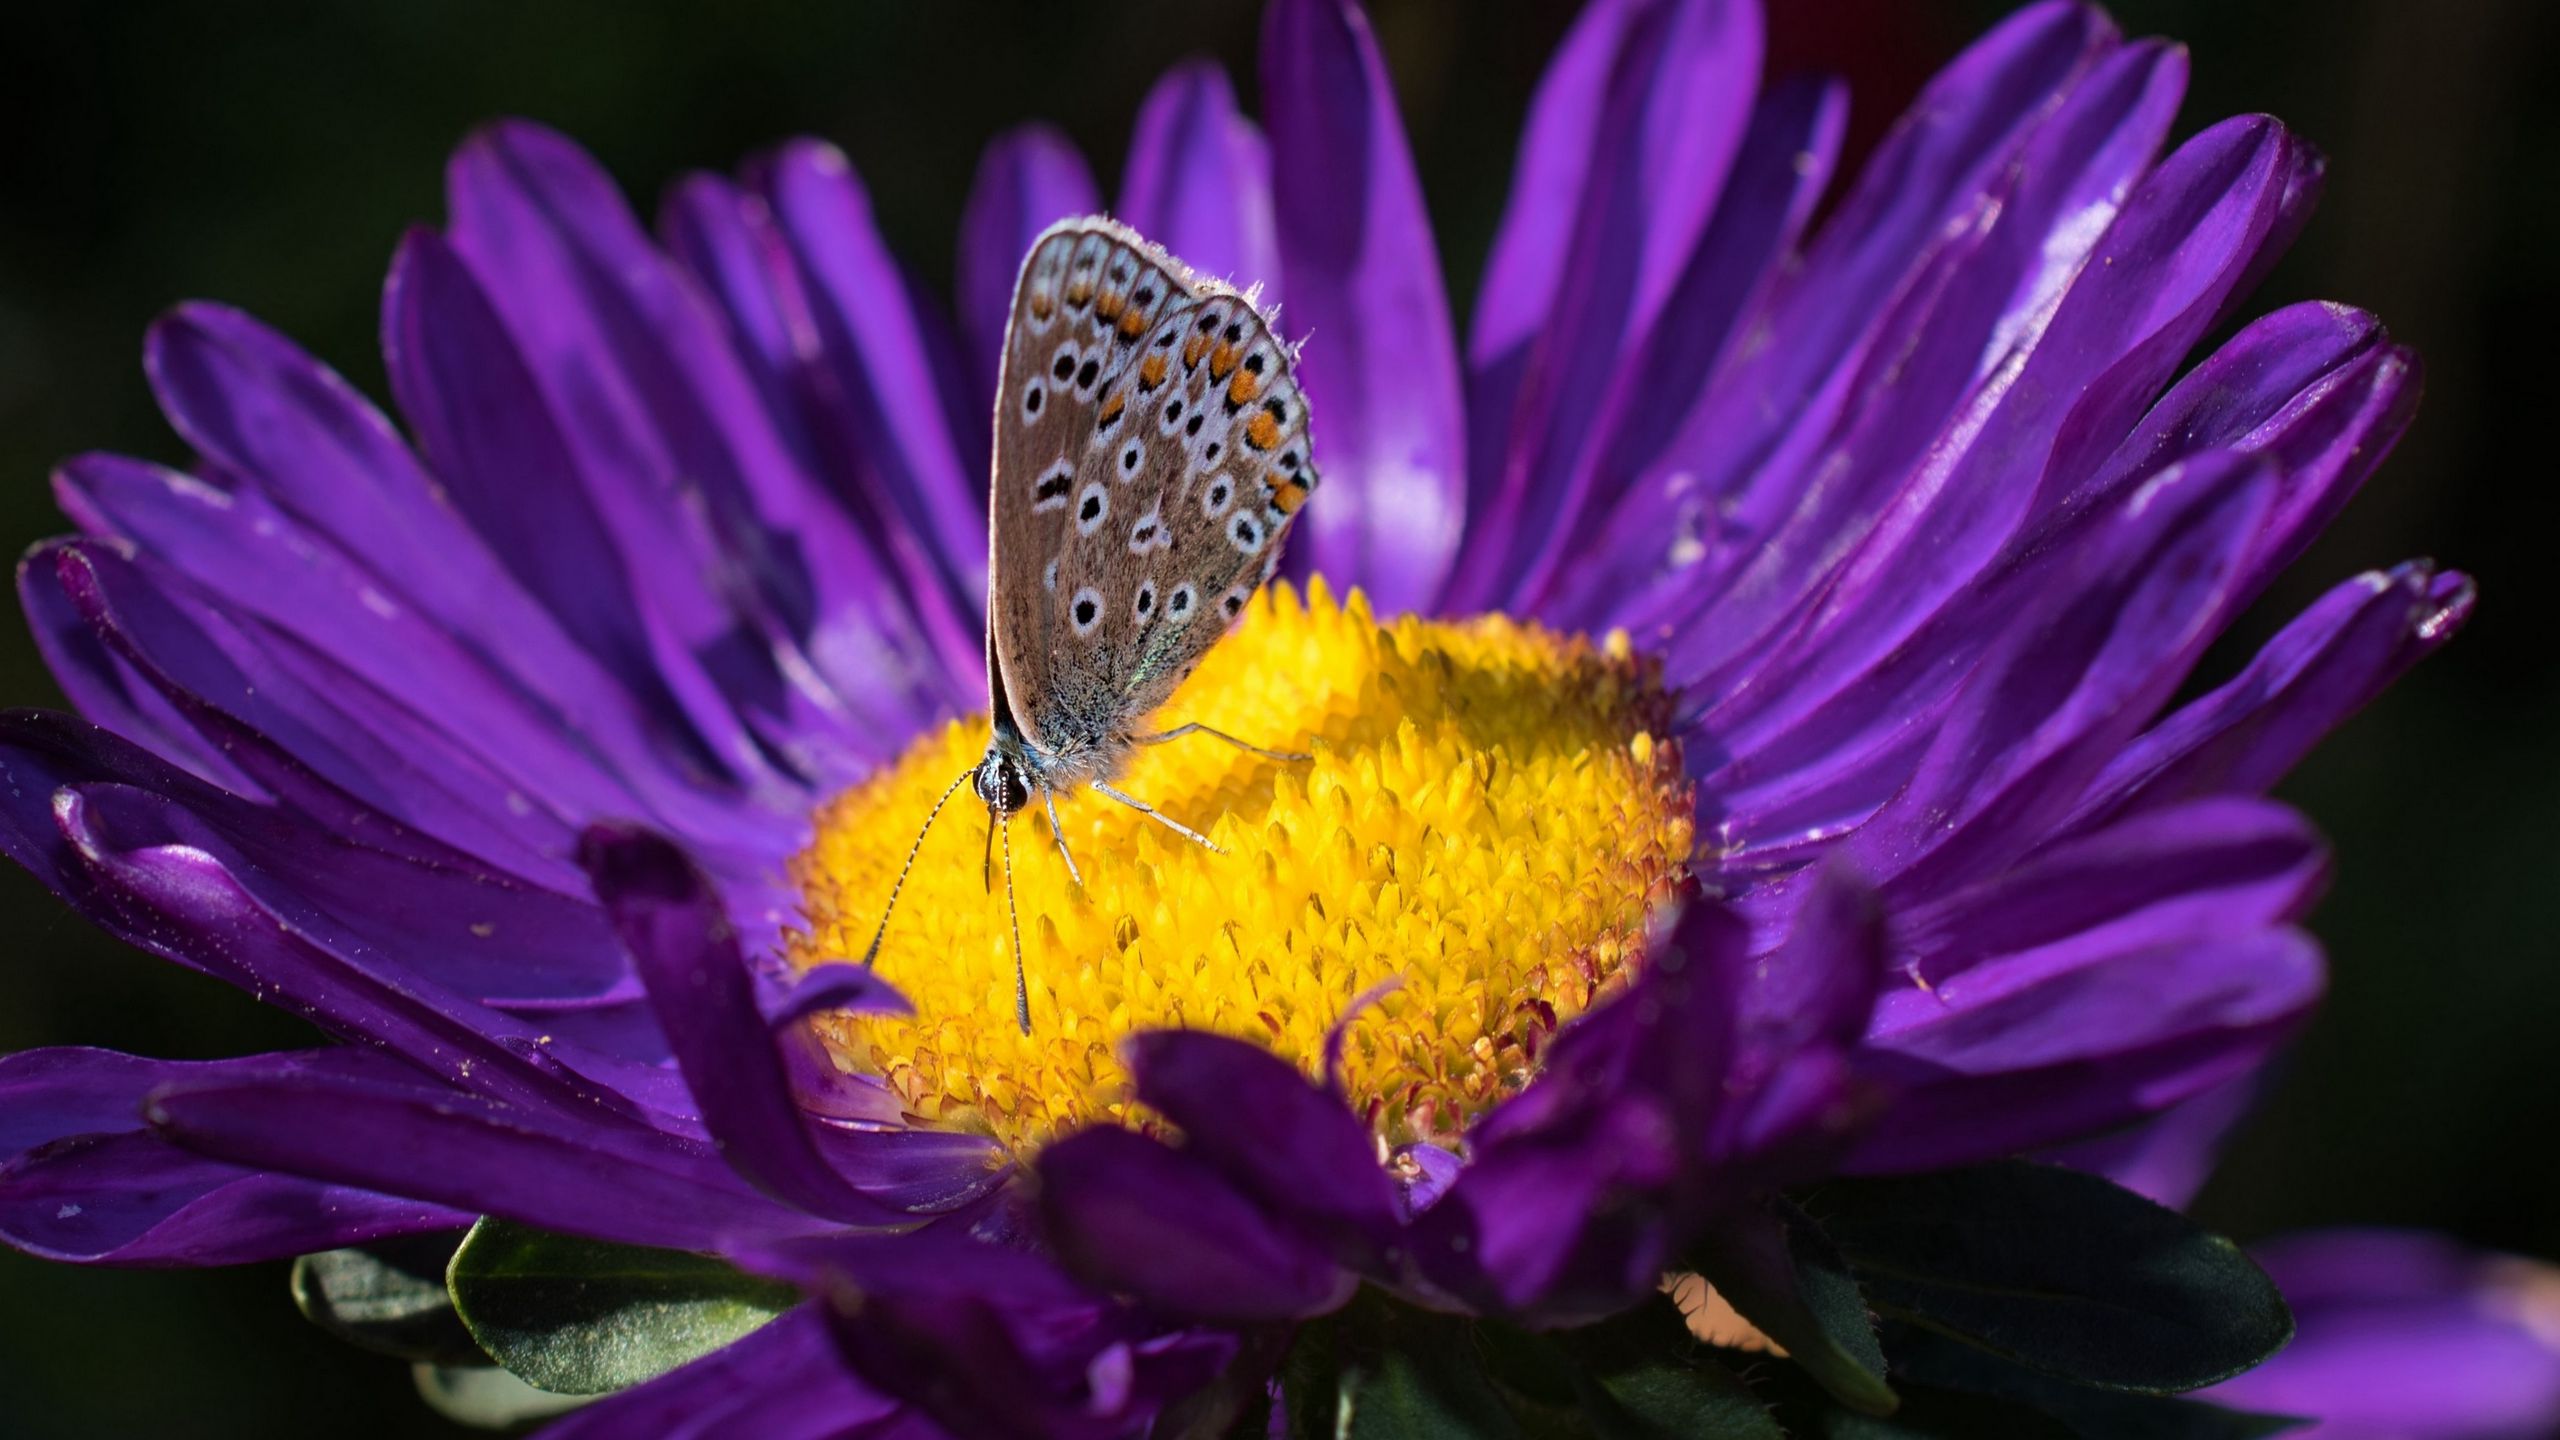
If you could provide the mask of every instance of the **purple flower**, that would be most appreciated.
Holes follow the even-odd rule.
[[[1269,1024],[1328,1037],[1321,1060],[1209,1030],[1140,1028],[1118,1053],[1155,1126],[1084,1128],[1019,1159],[891,1072],[847,1071],[844,1025],[964,1023],[905,970],[792,969],[812,842],[840,791],[886,774],[982,696],[985,432],[1010,277],[1034,233],[1099,201],[1081,158],[1046,129],[992,147],[963,220],[955,327],[884,248],[846,157],[808,142],[676,188],[653,241],[592,160],[532,125],[493,126],[453,160],[447,226],[405,239],[385,290],[385,350],[403,430],[285,340],[230,309],[184,306],[150,332],[147,372],[194,467],[80,456],[56,480],[78,532],[28,557],[22,603],[79,717],[18,711],[0,722],[0,845],[100,925],[314,1020],[333,1042],[308,1052],[193,1064],[57,1049],[1,1061],[0,1234],[28,1252],[96,1264],[231,1264],[503,1220],[603,1241],[720,1254],[821,1296],[733,1345],[565,1421],[560,1434],[1124,1434],[1189,1397],[1257,1388],[1277,1330],[1374,1282],[1431,1306],[1564,1325],[1640,1300],[1694,1239],[1775,1187],[1836,1175],[1924,1170],[2066,1144],[2147,1121],[2247,1075],[2309,1012],[2323,971],[2299,921],[2326,874],[2318,840],[2264,793],[2316,740],[2460,627],[2470,582],[2421,562],[2345,580],[2219,686],[2172,706],[2207,648],[2380,463],[2416,402],[2415,362],[2367,315],[2329,304],[2277,310],[2191,364],[2308,217],[2321,162],[2272,119],[2227,120],[2164,152],[2186,60],[2066,3],[2022,11],[1949,66],[1815,226],[1842,134],[1836,87],[1761,80],[1760,17],[1744,0],[1597,0],[1560,51],[1530,113],[1512,198],[1461,346],[1386,74],[1361,12],[1339,0],[1276,0],[1267,17],[1258,126],[1212,66],[1177,68],[1142,105],[1119,213],[1205,272],[1261,279],[1286,309],[1329,478],[1289,561],[1393,615],[1501,614],[1627,642],[1554,662],[1663,725],[1624,743],[1698,848],[1618,900],[1644,918],[1561,1014],[1538,991],[1486,1023],[1485,1052],[1527,1087],[1404,1111],[1348,1080],[1374,1052],[1351,986]],[[1496,901],[1414,848],[1366,890]],[[1471,1000],[1378,1000],[1400,1035]]]
[[[2214,1389],[2213,1398],[2254,1411],[2320,1417],[2323,1423],[2298,1433],[2342,1440],[2523,1440],[2550,1434],[2560,1411],[2560,1270],[2524,1259],[2471,1252],[2438,1237],[2385,1230],[2296,1234],[2256,1249],[2257,1258],[2279,1280],[2295,1310],[2299,1327],[2294,1343],[2265,1365]]]

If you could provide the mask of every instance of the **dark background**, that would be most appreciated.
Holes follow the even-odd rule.
[[[2188,40],[2196,68],[2181,133],[2240,110],[2279,113],[2332,156],[2325,206],[2254,309],[2317,295],[2373,308],[2426,357],[2429,390],[2416,430],[2270,606],[2284,614],[2354,570],[2430,553],[2478,574],[2484,598],[2470,632],[2327,745],[2286,791],[2336,838],[2339,880],[2314,923],[2335,959],[2334,997],[2200,1205],[2238,1236],[2346,1221],[2433,1226],[2484,1244],[2560,1259],[2560,1089],[2550,1074],[2560,946],[2541,909],[2560,857],[2553,530],[2549,347],[2560,308],[2554,7],[2524,0],[2127,0],[2112,7],[2126,30]],[[261,314],[380,397],[375,287],[403,226],[440,217],[442,156],[477,121],[513,112],[557,124],[592,148],[649,212],[669,180],[799,132],[839,141],[866,178],[893,246],[947,286],[956,218],[979,150],[996,131],[1031,116],[1058,121],[1086,147],[1109,194],[1138,101],[1163,66],[1192,52],[1218,55],[1251,101],[1255,10],[1248,4],[1143,3],[1082,10],[966,4],[424,0],[344,5],[126,0],[17,15],[0,38],[0,536],[18,546],[60,529],[44,480],[51,463],[84,448],[184,459],[153,410],[136,362],[144,324],[175,300],[214,297]],[[447,1434],[410,1397],[403,1367],[338,1348],[294,1316],[278,1266],[205,1273],[82,1273],[0,1254],[0,1428],[17,1435]],[[1507,183],[1525,98],[1574,5],[1375,0],[1462,317]],[[303,1042],[296,1025],[218,986],[108,942],[13,868],[0,875],[0,1051],[63,1042],[198,1058]],[[2006,6],[1995,0],[1771,0],[1774,69],[1823,68],[1851,76],[1863,148],[1934,67]],[[59,703],[20,626],[0,623],[0,704]]]

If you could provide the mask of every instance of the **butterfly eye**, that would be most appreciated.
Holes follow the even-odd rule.
[[[1074,375],[1076,367],[1076,349],[1071,343],[1060,347],[1052,363],[1051,372],[1055,379],[1064,382]]]
[[[1099,481],[1087,484],[1078,501],[1077,526],[1080,535],[1090,535],[1107,517],[1109,509],[1108,493]]]
[[[1203,508],[1205,513],[1214,518],[1223,514],[1228,506],[1233,494],[1232,482],[1226,476],[1222,475],[1215,478],[1203,496]]]
[[[1123,450],[1120,459],[1124,480],[1135,475],[1144,458],[1144,448],[1140,443],[1133,441]]]
[[[1196,593],[1192,585],[1186,583],[1176,587],[1167,598],[1166,607],[1169,614],[1178,617],[1188,614],[1194,603]]]
[[[1250,556],[1260,549],[1264,536],[1260,524],[1251,516],[1239,515],[1232,524],[1229,533],[1235,547],[1240,553]]]
[[[1141,582],[1136,593],[1134,604],[1135,614],[1142,619],[1150,616],[1154,613],[1156,593],[1153,581]]]
[[[1076,373],[1075,386],[1080,391],[1091,391],[1099,375],[1099,361],[1088,358]]]
[[[1026,387],[1023,402],[1023,412],[1026,420],[1035,419],[1040,412],[1045,398],[1045,388],[1036,381]]]
[[[1069,607],[1070,618],[1075,632],[1079,637],[1089,636],[1099,625],[1102,615],[1102,599],[1098,591],[1089,586],[1081,589],[1074,596]]]
[[[1245,603],[1248,596],[1247,588],[1239,586],[1229,591],[1222,599],[1222,609],[1231,618],[1239,614]]]

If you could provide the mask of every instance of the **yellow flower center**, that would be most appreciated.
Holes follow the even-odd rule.
[[[1311,751],[1307,762],[1273,761],[1200,734],[1137,750],[1115,785],[1212,838],[1217,854],[1097,792],[1059,794],[1058,814],[1085,884],[1073,884],[1037,800],[1014,821],[1010,843],[1033,1030],[1019,1032],[1000,845],[993,893],[982,883],[985,814],[964,792],[925,839],[875,963],[916,1005],[912,1018],[830,1016],[821,1027],[840,1064],[884,1078],[920,1123],[983,1131],[1019,1150],[1090,1121],[1138,1123],[1116,1047],[1130,1032],[1183,1026],[1250,1038],[1317,1075],[1327,1034],[1355,998],[1390,978],[1401,984],[1349,1025],[1341,1072],[1345,1090],[1384,1141],[1448,1140],[1528,1081],[1553,1031],[1617,987],[1642,951],[1647,914],[1683,877],[1692,842],[1690,789],[1665,730],[1669,704],[1652,671],[1615,635],[1601,648],[1504,619],[1376,622],[1358,591],[1338,605],[1318,579],[1304,600],[1275,584],[1144,730],[1196,721],[1270,749]],[[829,803],[795,868],[809,922],[788,944],[799,966],[864,954],[897,871],[934,800],[987,746],[983,715],[924,735],[898,761]]]

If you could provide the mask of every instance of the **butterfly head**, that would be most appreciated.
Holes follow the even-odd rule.
[[[1008,819],[1030,804],[1032,796],[1031,784],[1021,765],[1001,747],[991,746],[973,774],[973,788],[997,820]]]

